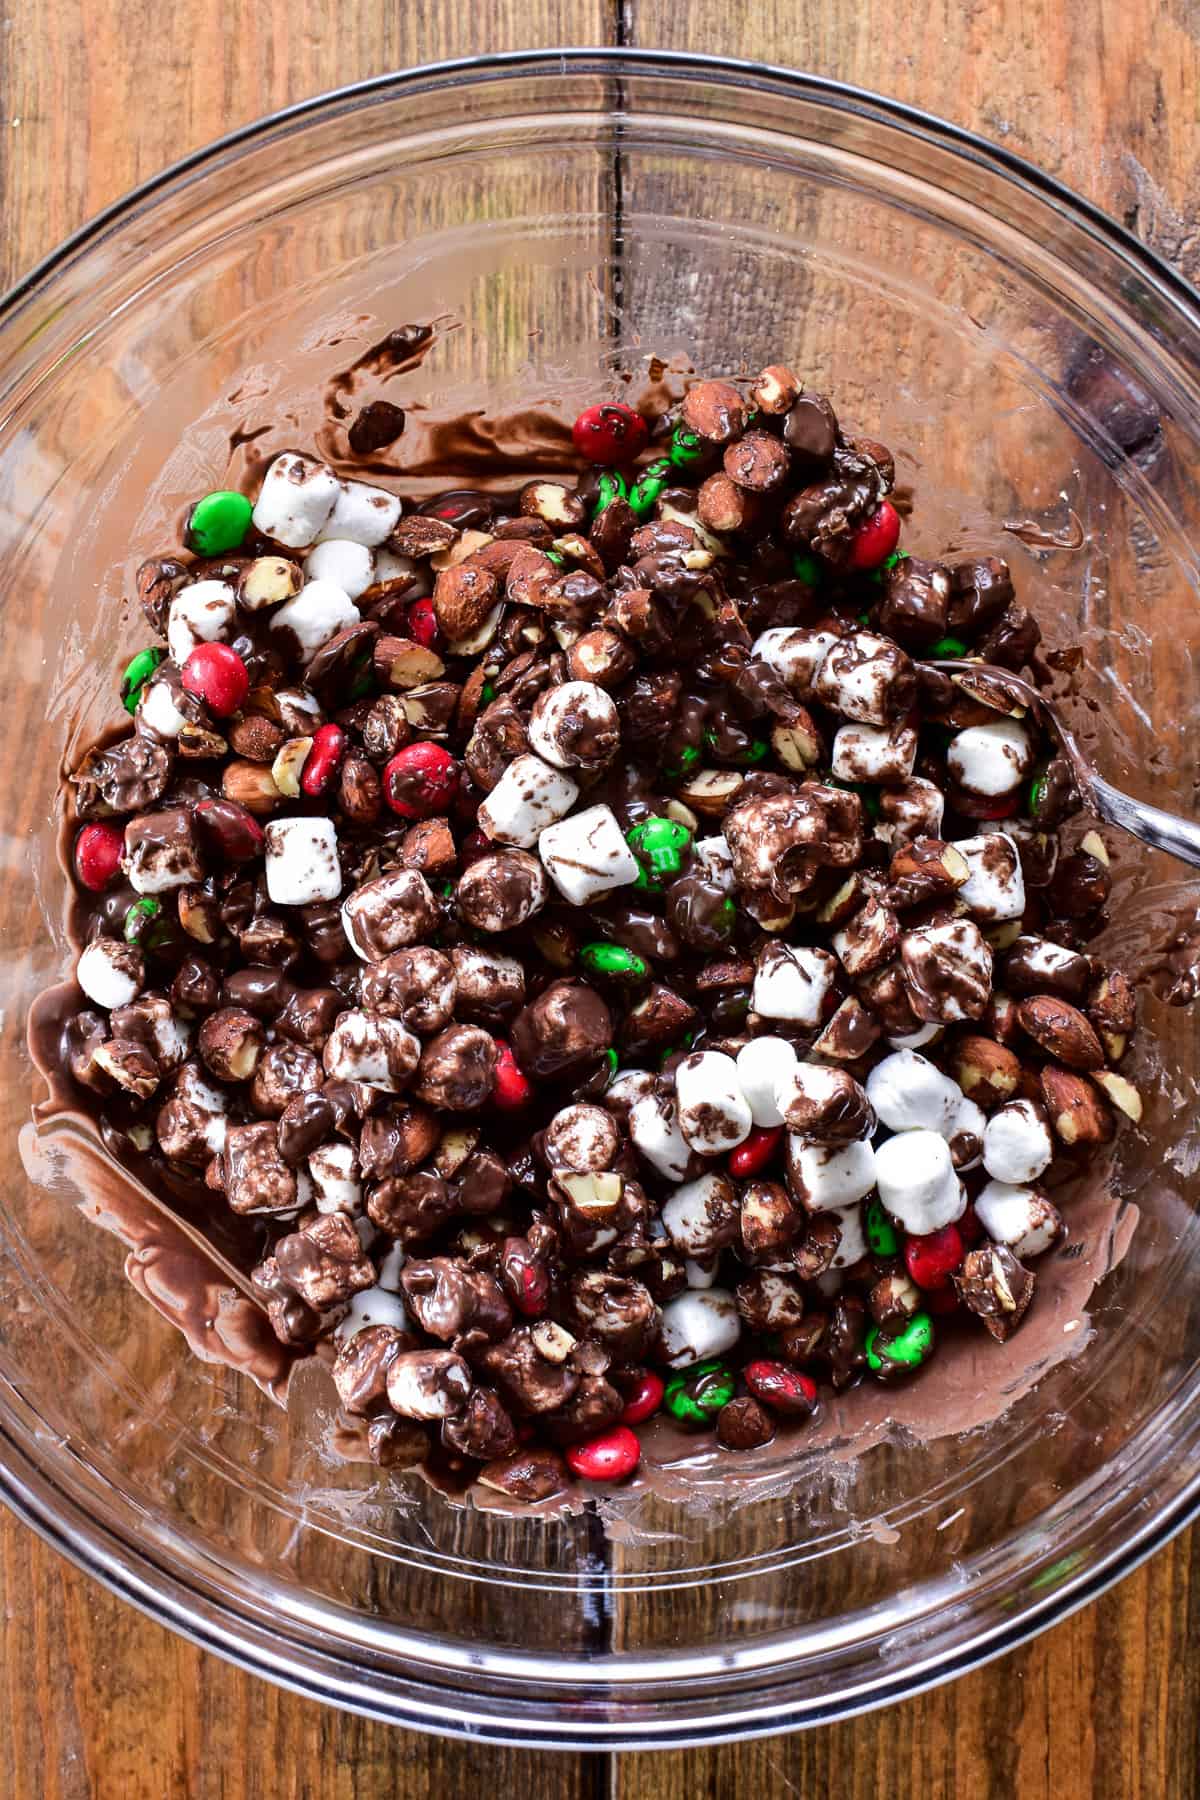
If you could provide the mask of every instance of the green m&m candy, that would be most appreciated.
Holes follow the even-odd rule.
[[[673,465],[668,458],[659,458],[647,465],[629,491],[628,502],[636,518],[645,517],[669,483],[674,473]]]
[[[126,943],[134,947],[152,950],[167,942],[172,934],[164,916],[161,901],[154,897],[144,896],[133,902],[127,911],[123,923],[123,935]]]
[[[120,696],[125,709],[131,714],[135,712],[145,685],[160,663],[165,660],[165,652],[157,646],[143,649],[129,662],[122,676]]]
[[[187,548],[202,556],[218,556],[238,548],[243,542],[250,527],[252,512],[251,502],[242,494],[231,491],[214,491],[194,504],[185,529],[185,541]]]
[[[626,839],[643,872],[636,885],[656,889],[662,886],[664,880],[681,872],[683,856],[691,842],[691,831],[680,822],[663,816],[655,815],[633,826],[626,834]]]
[[[590,973],[635,983],[645,980],[649,974],[649,966],[643,958],[621,945],[606,943],[589,943],[580,950],[579,961],[582,967]]]
[[[885,1257],[898,1255],[900,1251],[900,1239],[895,1227],[877,1198],[870,1201],[866,1213],[866,1237],[872,1254]]]
[[[673,435],[669,452],[669,462],[677,468],[685,468],[702,460],[706,453],[706,446],[697,434],[681,424],[676,427]]]
[[[736,1383],[732,1370],[717,1359],[709,1359],[673,1375],[666,1384],[664,1402],[665,1410],[679,1422],[689,1427],[703,1429],[714,1425],[716,1416],[734,1395]]]
[[[967,654],[967,646],[963,641],[952,635],[942,637],[927,653],[931,659],[964,658]]]
[[[595,511],[597,516],[609,506],[616,499],[628,500],[629,494],[628,486],[623,476],[615,470],[606,470],[599,475]]]
[[[797,579],[812,587],[819,587],[823,580],[822,566],[814,556],[799,552],[793,559],[793,570]]]
[[[928,1313],[918,1312],[913,1314],[902,1332],[894,1336],[883,1338],[879,1325],[872,1325],[866,1333],[865,1346],[868,1369],[882,1381],[899,1379],[914,1372],[928,1360],[934,1349],[934,1333],[932,1320]]]
[[[663,765],[663,774],[669,779],[677,779],[690,773],[701,761],[701,751],[698,745],[686,744],[679,750],[676,760],[672,763]]]

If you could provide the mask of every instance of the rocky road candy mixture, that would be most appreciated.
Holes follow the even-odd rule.
[[[602,402],[576,420],[579,477],[411,501],[291,453],[275,458],[254,498],[214,492],[192,507],[182,550],[142,565],[138,595],[155,640],[129,664],[120,693],[130,721],[90,750],[72,776],[79,1006],[62,1033],[61,1060],[110,1146],[163,1196],[192,1185],[214,1219],[229,1209],[253,1246],[246,1270],[281,1342],[328,1358],[342,1407],[386,1467],[447,1461],[516,1500],[543,1500],[566,1480],[620,1481],[639,1464],[638,1426],[658,1411],[737,1452],[800,1428],[828,1388],[917,1377],[947,1332],[1010,1337],[1037,1299],[1036,1263],[1070,1228],[1049,1196],[1141,1108],[1121,1068],[1136,1021],[1131,985],[1086,949],[1104,919],[1110,881],[1103,841],[1064,821],[1079,808],[1070,770],[1032,716],[929,660],[970,657],[1046,678],[1040,633],[998,557],[941,566],[903,550],[890,451],[843,433],[830,402],[774,366],[751,381],[699,380],[661,417]],[[376,401],[350,427],[357,454],[402,437],[404,414]]]

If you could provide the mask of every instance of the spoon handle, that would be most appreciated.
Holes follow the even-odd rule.
[[[1157,808],[1133,799],[1098,775],[1092,775],[1089,784],[1096,811],[1104,819],[1119,826],[1151,847],[1163,850],[1194,866],[1200,867],[1200,826]]]

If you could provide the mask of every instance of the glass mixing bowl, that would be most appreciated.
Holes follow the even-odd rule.
[[[454,1507],[413,1482],[329,1457],[329,1389],[304,1382],[290,1419],[247,1380],[197,1358],[125,1280],[121,1245],[96,1229],[67,1139],[26,1126],[38,1083],[24,1045],[29,1002],[68,967],[54,795],[64,749],[113,716],[117,672],[144,637],[120,547],[130,529],[220,481],[227,447],[211,411],[236,385],[260,424],[284,375],[314,383],[392,324],[447,314],[458,326],[394,397],[441,407],[486,389],[495,407],[533,391],[564,405],[618,387],[613,371],[682,352],[708,372],[790,361],[862,430],[895,445],[917,500],[913,548],[993,551],[1001,541],[1053,641],[1083,643],[1096,710],[1083,718],[1115,779],[1163,805],[1190,806],[1199,774],[1196,691],[1200,316],[1192,290],[1110,221],[1005,153],[905,108],[799,74],[666,55],[587,51],[494,58],[395,75],[297,107],[214,146],[140,189],[60,249],[5,300],[0,318],[0,538],[11,765],[3,790],[3,1118],[11,1171],[0,1229],[0,1488],[9,1504],[82,1567],[195,1641],[296,1690],[397,1723],[494,1741],[580,1748],[705,1742],[826,1720],[914,1692],[1006,1649],[1094,1595],[1192,1516],[1200,1483],[1196,1028],[1190,1016],[1151,1006],[1145,1121],[1124,1135],[1112,1177],[1142,1223],[1095,1302],[1087,1354],[1062,1360],[993,1424],[916,1448],[900,1435],[855,1461],[803,1454],[729,1503],[710,1481],[689,1499],[614,1503],[545,1522]],[[1127,850],[1116,864],[1141,889],[1128,918],[1177,893],[1177,871]],[[1115,940],[1136,949],[1136,919]]]

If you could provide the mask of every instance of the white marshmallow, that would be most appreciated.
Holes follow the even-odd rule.
[[[370,548],[350,540],[324,537],[308,554],[304,562],[304,571],[309,581],[329,581],[355,601],[375,581],[375,564]]]
[[[741,1323],[734,1297],[726,1290],[714,1287],[706,1291],[688,1290],[672,1299],[662,1309],[660,1333],[661,1345],[669,1366],[678,1369],[726,1352],[736,1344],[741,1334]]]
[[[377,1285],[354,1294],[350,1299],[348,1311],[333,1329],[333,1340],[340,1346],[368,1327],[376,1325],[389,1325],[401,1331],[409,1330],[409,1318],[402,1300],[395,1294]]]
[[[969,876],[956,895],[980,921],[995,923],[1021,918],[1025,910],[1026,900],[1022,866],[1014,840],[1002,831],[986,835],[955,841],[953,846],[968,864]]]
[[[400,1276],[407,1259],[402,1242],[396,1241],[386,1251],[380,1262],[377,1279],[378,1286],[391,1293],[398,1293],[402,1292]]]
[[[792,693],[802,699],[812,698],[814,676],[829,650],[838,641],[837,634],[829,631],[799,627],[775,627],[764,632],[753,644],[751,654],[754,659],[763,661],[782,679]]]
[[[790,1134],[788,1156],[790,1181],[796,1195],[810,1212],[844,1209],[863,1199],[876,1184],[875,1152],[869,1140],[859,1140],[844,1146],[819,1144],[798,1134]]]
[[[869,1252],[864,1225],[864,1209],[861,1203],[838,1211],[837,1218],[841,1234],[839,1244],[830,1266],[838,1270],[850,1267]]]
[[[741,1089],[734,1059],[720,1052],[702,1051],[686,1057],[676,1068],[676,1087],[680,1129],[686,1141],[699,1154],[713,1156],[729,1151],[745,1140],[753,1126],[751,1109]]]
[[[334,1079],[353,1081],[384,1092],[399,1092],[416,1068],[421,1054],[421,1041],[399,1021],[374,1012],[351,1009],[339,1016],[324,1047],[323,1062],[327,1075]]]
[[[892,1131],[901,1132],[922,1129],[945,1134],[963,1099],[960,1088],[932,1063],[911,1049],[900,1049],[882,1060],[869,1074],[866,1085],[868,1096],[881,1122]]]
[[[728,1240],[729,1232],[720,1228],[736,1216],[736,1193],[727,1177],[709,1173],[677,1188],[661,1208],[662,1223],[674,1247],[686,1256],[703,1259],[716,1255]]]
[[[276,457],[267,471],[252,514],[254,526],[265,535],[290,548],[301,548],[314,542],[329,518],[339,494],[339,480],[328,467],[290,453]]]
[[[615,888],[636,883],[640,868],[610,807],[597,804],[545,828],[538,838],[538,853],[552,881],[569,903],[581,905]]]
[[[373,549],[383,543],[395,528],[401,516],[402,504],[398,497],[379,487],[351,480],[340,481],[332,509],[317,537],[316,542],[342,540]]]
[[[625,1069],[618,1072],[606,1089],[603,1098],[605,1105],[611,1102],[614,1106],[630,1109],[640,1100],[654,1094],[657,1079],[652,1072],[634,1069]]]
[[[727,893],[732,893],[735,887],[732,852],[726,839],[719,834],[695,841],[692,848],[691,871],[700,874]]]
[[[995,1180],[1010,1184],[1023,1185],[1036,1180],[1049,1165],[1053,1157],[1053,1143],[1049,1127],[1031,1100],[1023,1098],[1004,1103],[988,1120],[983,1141],[983,1163],[988,1174]]]
[[[361,1210],[363,1196],[359,1169],[353,1146],[347,1143],[336,1142],[321,1146],[310,1154],[306,1163],[313,1183],[316,1208],[321,1213],[343,1212],[351,1216]]]
[[[341,894],[342,882],[336,829],[331,819],[317,816],[303,816],[270,821],[265,828],[265,871],[268,895],[274,905],[301,906],[319,900],[335,899]]]
[[[364,883],[348,896],[341,908],[342,928],[355,955],[365,962],[380,962],[395,951],[417,943],[428,934],[431,924],[437,917],[436,903],[425,879],[418,870],[403,868]]]
[[[76,968],[76,981],[86,996],[101,1008],[108,1010],[130,1004],[141,991],[144,981],[144,965],[140,953],[123,942],[101,936],[88,944],[80,955]]]
[[[818,699],[845,718],[879,726],[887,725],[892,710],[891,695],[896,675],[907,660],[901,650],[890,640],[868,630],[856,630],[836,642],[830,649],[813,679],[813,691]]]
[[[993,722],[966,728],[952,739],[947,750],[947,767],[954,781],[969,792],[985,797],[999,797],[1011,793],[1029,771],[1034,760],[1028,732],[1022,724],[1013,719],[999,719]]]
[[[1028,1186],[1008,1184],[993,1180],[986,1185],[973,1205],[980,1224],[993,1241],[1005,1245],[1020,1261],[1041,1255],[1061,1239],[1065,1230],[1061,1215],[1049,1200]]]
[[[895,1048],[919,1049],[937,1040],[942,1034],[944,1027],[935,1022],[925,1022],[914,1032],[888,1038],[887,1042]]]
[[[839,780],[855,783],[876,783],[896,786],[908,780],[914,767],[918,744],[918,733],[904,722],[883,727],[854,722],[841,725],[834,738],[831,754],[831,773]]]
[[[176,739],[189,721],[176,705],[171,686],[167,681],[151,679],[144,687],[137,705],[137,723],[164,740]]]
[[[982,1159],[982,1146],[987,1123],[986,1116],[978,1105],[966,1096],[961,1096],[944,1132],[948,1142],[952,1144],[954,1140],[968,1135],[978,1140],[981,1149],[979,1154],[958,1163],[959,1173],[978,1166]]]
[[[682,1181],[687,1173],[691,1152],[680,1130],[675,1106],[652,1094],[636,1100],[629,1113],[629,1130],[631,1139],[638,1153],[661,1175],[672,1181]]]
[[[300,736],[308,735],[324,722],[322,710],[316,696],[302,686],[276,689],[275,699],[281,715],[281,722],[291,735]]]
[[[941,788],[925,778],[912,776],[902,787],[884,790],[880,797],[880,814],[874,828],[874,836],[897,849],[920,836],[939,837],[944,811],[944,795]]]
[[[271,632],[287,632],[298,643],[302,662],[309,663],[320,649],[341,631],[360,621],[359,611],[344,590],[327,580],[308,581],[294,597],[276,611],[270,619]]]
[[[827,952],[813,948],[771,943],[760,956],[754,979],[751,1004],[754,1011],[766,1018],[780,1019],[813,1028],[821,1023],[827,998],[836,979],[837,963]]]
[[[389,549],[378,549],[375,554],[376,582],[381,583],[407,580],[413,583],[407,592],[414,598],[429,593],[431,589],[428,566],[418,563],[406,556],[398,555]]]
[[[703,1262],[693,1258],[685,1258],[684,1264],[687,1288],[694,1291],[705,1291],[711,1289],[715,1284],[719,1266],[720,1257],[713,1257]]]
[[[800,1323],[804,1312],[803,1296],[795,1272],[767,1269],[760,1266],[754,1272],[752,1279],[753,1299],[751,1305],[755,1328],[771,1331],[784,1330]]]
[[[991,989],[993,969],[992,952],[975,922],[965,915],[940,923],[932,923],[906,932],[901,941],[901,956],[915,1008],[938,1013],[936,1023],[949,1024],[976,1017],[982,1009],[972,988],[972,981],[986,998]],[[946,981],[939,971],[944,965],[955,972],[955,982]],[[925,982],[919,980],[928,971]],[[928,973],[936,978],[929,982]]]
[[[913,1235],[926,1235],[961,1217],[966,1205],[966,1194],[955,1172],[946,1140],[934,1130],[918,1129],[900,1132],[877,1149],[875,1163],[879,1196],[884,1207]]]
[[[797,1066],[798,1058],[794,1047],[785,1039],[773,1035],[751,1039],[739,1052],[736,1059],[737,1078],[750,1109],[754,1125],[760,1128],[772,1128],[783,1124],[783,1114],[778,1102],[778,1092]]]
[[[532,849],[543,829],[565,817],[578,798],[579,788],[571,778],[536,755],[523,754],[511,763],[479,809],[476,823],[488,837],[499,843],[524,849]]]
[[[236,619],[236,590],[221,580],[204,580],[181,590],[171,602],[167,623],[167,644],[171,659],[181,667],[198,643],[224,641],[231,635]]]
[[[616,707],[610,695],[596,683],[574,679],[543,691],[535,703],[528,724],[528,737],[531,749],[549,763],[559,768],[571,768],[583,760],[563,745],[570,743],[572,722],[580,719],[589,721],[599,733],[619,735],[619,720]]]

